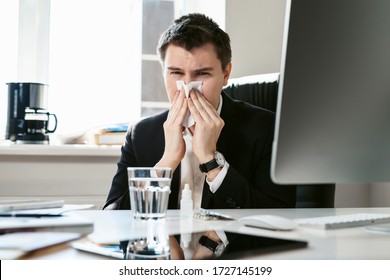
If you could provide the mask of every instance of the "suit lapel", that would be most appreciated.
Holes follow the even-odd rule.
[[[230,154],[231,152],[230,147],[232,136],[234,136],[234,130],[236,126],[236,119],[235,117],[236,111],[233,100],[222,91],[223,104],[220,116],[225,121],[225,125],[221,132],[220,136],[217,143],[217,150],[223,154]]]

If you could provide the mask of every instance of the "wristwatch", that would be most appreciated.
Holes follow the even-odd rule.
[[[223,242],[221,242],[219,243],[211,239],[204,235],[202,235],[199,240],[199,244],[209,249],[213,252],[214,257],[217,258],[221,256],[226,248]]]
[[[204,163],[199,165],[199,168],[202,173],[207,173],[212,170],[218,167],[219,167],[223,168],[225,164],[225,159],[223,155],[218,151],[214,153],[214,158],[208,162]]]

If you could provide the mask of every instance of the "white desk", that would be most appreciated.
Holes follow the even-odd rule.
[[[280,232],[251,228],[240,225],[237,221],[202,221],[194,219],[190,224],[180,226],[179,212],[175,210],[170,210],[165,222],[169,234],[187,233],[192,230],[196,231],[222,229],[238,232],[269,237],[277,237],[287,239],[295,239],[308,241],[308,247],[281,252],[258,255],[252,258],[256,259],[279,260],[285,260],[289,259],[302,260],[313,259],[318,260],[334,260],[341,259],[356,260],[360,259],[369,260],[390,259],[390,232],[371,232],[364,227],[336,230],[320,230],[300,228],[290,232]],[[84,216],[93,220],[95,224],[95,229],[91,236],[98,241],[113,242],[137,237],[137,229],[131,221],[129,211],[108,211],[92,210],[90,211],[78,211],[77,214]],[[225,210],[217,211],[238,218],[246,215],[259,214],[275,214],[294,219],[296,218],[311,217],[338,214],[361,213],[390,213],[390,208],[340,208],[338,209],[253,209]],[[61,248],[37,253],[28,257],[31,259],[105,259],[101,256],[79,251],[69,246],[61,246]]]

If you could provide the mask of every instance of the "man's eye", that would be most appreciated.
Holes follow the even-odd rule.
[[[203,72],[200,72],[197,74],[202,76],[205,75],[209,75],[209,72],[207,72],[201,71]]]
[[[183,73],[179,71],[173,71],[172,70],[171,75],[183,75]]]

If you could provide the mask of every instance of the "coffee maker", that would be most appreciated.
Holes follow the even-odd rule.
[[[18,144],[49,144],[49,137],[48,133],[53,133],[57,127],[57,118],[55,114],[52,114],[46,111],[48,100],[48,85],[37,83],[7,83],[8,87],[8,113],[6,133],[5,138]],[[52,128],[49,128],[49,123],[53,123]]]

